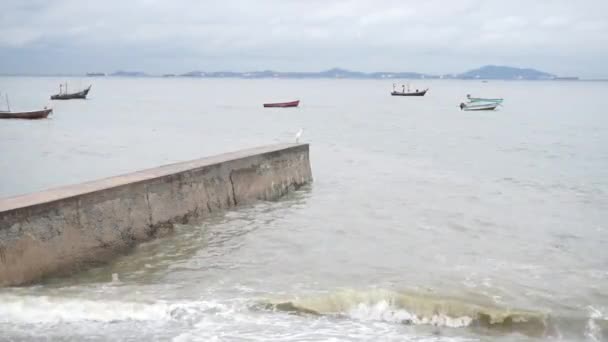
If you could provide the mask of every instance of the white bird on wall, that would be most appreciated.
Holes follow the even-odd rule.
[[[296,133],[295,138],[296,143],[299,143],[300,137],[301,137],[303,133],[303,129],[301,129]]]

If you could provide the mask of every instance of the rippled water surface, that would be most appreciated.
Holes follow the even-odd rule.
[[[105,266],[33,286],[0,290],[0,339],[232,341],[534,341],[546,340],[601,341],[608,337],[608,82],[525,82],[425,81],[416,85],[431,88],[424,98],[390,98],[391,82],[343,80],[243,80],[82,78],[69,80],[74,87],[94,84],[88,101],[53,102],[54,114],[46,121],[0,121],[0,196],[4,197],[253,146],[291,141],[299,128],[304,128],[303,140],[310,143],[314,183],[276,202],[260,203],[213,216],[197,225],[176,226],[171,236],[146,243]],[[44,107],[60,78],[0,78],[0,91],[9,93],[13,110]],[[466,94],[506,98],[497,112],[460,112],[457,106]],[[262,102],[301,99],[298,109],[263,109]]]

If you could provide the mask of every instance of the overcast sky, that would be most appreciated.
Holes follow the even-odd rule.
[[[245,71],[270,69],[282,71],[316,71],[337,67],[363,71],[415,71],[429,73],[458,73],[487,64],[531,67],[564,76],[608,77],[608,0],[395,0],[106,0],[102,1],[68,0],[0,0],[0,73],[80,73],[94,71],[137,70],[153,73],[180,73],[193,70],[214,71],[226,70]]]

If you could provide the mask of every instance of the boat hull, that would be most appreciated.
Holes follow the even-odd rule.
[[[81,99],[85,99],[89,92],[91,88],[91,86],[89,86],[89,87],[81,91],[76,93],[64,94],[58,94],[50,96],[51,100],[60,100]]]
[[[426,90],[415,92],[401,92],[395,91],[391,92],[391,95],[394,96],[425,96],[426,92],[427,94],[428,89],[424,89]]]
[[[50,113],[52,113],[52,109],[44,109],[39,111],[17,112],[0,112],[0,119],[26,119],[30,120],[41,119],[47,118]]]
[[[496,109],[499,105],[499,103],[493,103],[477,104],[467,103],[469,104],[461,103],[460,108],[465,111],[491,111]]]
[[[268,108],[281,108],[298,107],[300,101],[298,100],[296,101],[287,102],[275,103],[267,103],[263,104],[263,107]]]

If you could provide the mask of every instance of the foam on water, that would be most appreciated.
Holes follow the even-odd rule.
[[[291,301],[269,301],[252,303],[251,299],[213,300],[199,300],[179,302],[157,301],[93,300],[84,298],[4,294],[0,294],[0,323],[24,328],[32,324],[49,327],[53,326],[86,323],[126,323],[134,321],[166,330],[172,326],[191,327],[184,331],[176,330],[175,340],[212,340],[227,335],[245,338],[280,337],[284,340],[298,340],[302,335],[324,337],[333,335],[342,336],[347,332],[353,334],[352,339],[382,337],[392,336],[397,340],[420,340],[428,327],[465,329],[478,332],[482,329],[494,335],[515,333],[532,337],[557,337],[551,325],[557,323],[543,313],[462,302],[451,298],[434,297],[382,290],[344,290],[324,295],[295,299]],[[607,321],[602,308],[589,307],[589,319],[579,321],[576,336],[591,341],[602,341]],[[410,336],[411,330],[401,330],[417,326],[423,329]],[[443,336],[439,341],[456,341],[455,336]],[[567,325],[572,325],[574,321],[569,320]]]
[[[365,303],[360,303],[347,311],[347,316],[355,319],[364,321],[369,320],[408,324],[441,326],[457,328],[466,327],[472,323],[473,319],[467,316],[455,317],[455,318],[442,314],[435,314],[428,317],[420,316],[403,309],[398,309],[393,306],[386,300],[370,305]]]
[[[601,309],[596,308],[592,306],[588,306],[589,314],[589,318],[585,330],[585,337],[590,341],[603,341],[603,333],[601,325],[608,326],[608,319]]]
[[[431,332],[404,330],[402,325],[398,325],[387,322],[376,322],[369,320],[343,319],[327,316],[290,315],[283,313],[272,313],[256,310],[244,310],[225,315],[210,315],[203,317],[193,325],[189,331],[178,334],[171,340],[176,342],[189,341],[214,341],[237,340],[276,341],[408,341],[461,342],[478,340],[460,336],[439,336]]]
[[[128,320],[144,321],[149,320],[165,320],[170,319],[171,306],[165,303],[142,303],[118,301],[96,301],[84,299],[48,297],[44,296],[26,296],[0,295],[0,322],[15,323],[52,323],[86,321],[97,321],[106,322]]]
[[[35,323],[66,323],[86,321],[103,322],[132,321],[155,321],[188,320],[195,319],[204,313],[213,313],[222,312],[229,315],[233,309],[230,305],[215,302],[198,301],[179,303],[171,303],[163,301],[149,302],[133,302],[113,300],[92,300],[80,298],[70,298],[43,296],[21,296],[2,294],[0,298],[0,323],[28,324]]]

